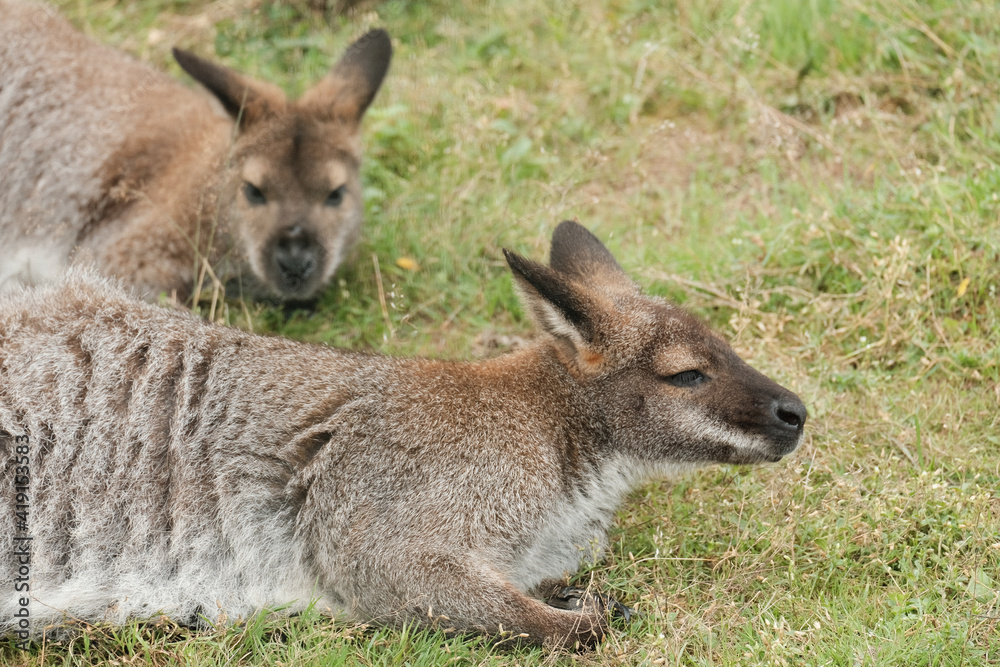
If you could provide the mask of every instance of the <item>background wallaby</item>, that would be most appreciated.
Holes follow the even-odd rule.
[[[318,599],[320,606],[386,624],[439,622],[444,628],[497,634],[501,628],[536,644],[593,643],[607,628],[599,597],[586,598],[578,611],[556,608],[539,599],[601,545],[623,495],[641,480],[714,462],[749,463],[780,460],[799,444],[807,414],[799,398],[745,364],[726,343],[676,306],[641,294],[599,240],[575,222],[563,222],[553,235],[549,267],[505,252],[525,304],[546,335],[530,347],[489,361],[468,363],[380,357],[252,335],[137,301],[104,280],[75,273],[60,285],[0,296],[0,458],[4,459],[0,555],[0,629],[14,631],[16,562],[14,536],[31,534],[30,614],[36,630],[67,617],[112,622],[164,612],[183,622],[245,616],[262,607]],[[15,525],[17,473],[30,476],[28,525]]]
[[[176,61],[222,103],[223,113],[208,95],[185,86],[122,53],[88,40],[47,6],[16,0],[0,0],[0,289],[15,282],[33,283],[52,279],[70,263],[95,262],[103,274],[120,276],[149,299],[172,291],[185,300],[206,258],[223,279],[241,279],[246,294],[299,300],[311,297],[330,277],[357,238],[363,213],[359,175],[361,118],[379,88],[391,59],[391,44],[385,31],[372,30],[352,45],[330,74],[294,102],[277,89],[175,48]]]

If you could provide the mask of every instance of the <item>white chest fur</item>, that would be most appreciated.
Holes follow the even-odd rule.
[[[598,474],[585,480],[570,498],[562,500],[552,507],[547,520],[535,539],[516,559],[509,574],[509,581],[523,591],[529,591],[545,579],[560,578],[579,569],[582,564],[595,562],[602,554],[606,544],[606,533],[623,498],[635,484],[635,464],[621,459],[616,459],[607,463]]]

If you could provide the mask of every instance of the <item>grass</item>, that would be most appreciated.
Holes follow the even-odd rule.
[[[649,291],[679,301],[727,335],[746,359],[802,396],[811,412],[805,445],[787,463],[750,469],[722,467],[636,490],[623,510],[606,559],[580,576],[639,609],[643,618],[617,630],[597,651],[573,656],[507,650],[427,633],[366,629],[308,614],[294,619],[265,618],[203,634],[165,626],[98,629],[24,653],[2,647],[0,661],[16,664],[388,664],[941,665],[1000,665],[1000,5],[968,0],[725,0],[385,1],[341,18],[309,2],[64,0],[61,9],[84,30],[177,73],[167,54],[175,42],[298,92],[322,74],[349,41],[374,24],[392,33],[397,54],[386,85],[366,119],[366,232],[357,255],[311,313],[229,304],[217,314],[226,323],[295,338],[393,353],[467,358],[497,353],[515,336],[531,336],[500,254],[501,246],[543,259],[555,223],[575,217],[606,241],[625,268]],[[386,306],[383,313],[373,257],[377,258]]]

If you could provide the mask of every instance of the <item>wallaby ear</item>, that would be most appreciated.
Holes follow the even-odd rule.
[[[284,94],[274,86],[256,81],[230,69],[175,47],[172,52],[176,61],[187,73],[204,86],[219,100],[229,115],[239,122],[241,127],[249,125],[283,107],[285,102]]]
[[[584,227],[575,221],[566,220],[559,224],[553,233],[550,254],[550,266],[554,269],[586,284],[615,292],[636,293],[638,289],[600,240]]]
[[[504,248],[504,254],[520,289],[522,300],[540,327],[557,338],[569,342],[578,351],[595,340],[595,330],[593,318],[597,306],[592,295],[557,270],[529,260]]]
[[[391,39],[386,31],[378,29],[369,31],[351,45],[330,73],[306,92],[301,99],[300,104],[321,117],[353,124],[358,123],[377,93],[388,70],[392,55]]]

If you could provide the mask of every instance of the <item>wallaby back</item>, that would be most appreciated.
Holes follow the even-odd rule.
[[[75,273],[57,286],[0,297],[0,459],[11,462],[3,470],[0,557],[0,627],[26,637],[66,617],[112,622],[164,612],[182,622],[243,617],[260,608],[285,604],[294,610],[317,598],[321,607],[384,624],[429,624],[550,644],[594,643],[607,629],[600,597],[583,597],[579,610],[556,609],[556,582],[599,554],[615,511],[630,488],[647,478],[715,462],[776,461],[796,449],[807,413],[797,397],[744,364],[724,342],[676,306],[642,295],[596,238],[574,222],[556,228],[548,267],[507,251],[506,255],[525,302],[545,333],[535,345],[490,361],[463,363],[364,355],[247,334],[137,301],[106,280]],[[30,629],[17,626],[17,540],[30,535]],[[19,525],[15,506],[27,498],[29,520]]]
[[[220,279],[241,283],[245,295],[306,300],[329,280],[358,237],[363,211],[359,178],[361,118],[377,91],[391,60],[391,45],[384,31],[372,31],[353,44],[330,74],[294,102],[278,89],[177,49],[177,62],[217,98],[185,86],[122,53],[88,40],[46,6],[19,0],[0,0],[0,229],[0,289],[17,282],[30,283],[49,281],[71,264],[95,263],[102,274],[120,276],[147,298],[174,291],[183,300],[210,265]]]

